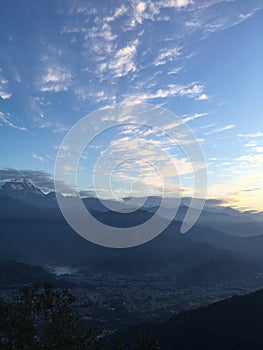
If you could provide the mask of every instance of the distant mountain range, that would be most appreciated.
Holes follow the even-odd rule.
[[[245,236],[253,236],[263,234],[263,213],[255,212],[248,212],[242,213],[237,210],[230,207],[223,207],[219,205],[215,205],[214,201],[208,200],[206,205],[199,218],[197,224],[205,227],[207,226],[231,235],[240,237]],[[35,207],[44,208],[58,208],[55,192],[50,192],[45,194],[37,187],[27,180],[14,180],[4,182],[0,188],[0,196],[4,196],[20,200],[24,203],[29,204]],[[108,212],[109,210],[107,206],[111,207],[115,207],[125,212],[125,208],[131,209],[128,204],[130,198],[125,198],[121,201],[111,200],[105,200],[103,204],[97,197],[82,198],[83,202],[88,209],[92,211],[103,212]],[[178,199],[170,197],[165,200],[166,210],[167,215],[163,214],[164,218],[170,217],[170,213],[175,214],[174,220],[183,221],[189,206],[191,198],[185,197],[180,200],[180,207],[175,210]],[[157,211],[161,203],[162,198],[157,196],[150,196],[145,199],[138,198],[138,202],[145,202],[140,209],[153,214]],[[66,201],[66,205],[73,208],[76,204],[76,198],[68,196]],[[193,207],[191,210],[195,210]]]
[[[0,194],[0,259],[8,259],[22,261],[32,264],[60,266],[76,266],[86,270],[101,271],[122,274],[141,274],[161,271],[170,274],[181,284],[207,284],[222,283],[250,278],[263,269],[263,244],[262,223],[236,211],[218,212],[214,209],[210,211],[206,208],[197,224],[185,235],[180,234],[181,221],[188,207],[180,206],[176,217],[162,234],[146,244],[137,247],[126,249],[114,249],[97,246],[87,241],[74,232],[64,219],[57,205],[54,193],[45,194],[33,185],[27,181],[13,181],[3,185]],[[150,197],[143,208],[127,214],[109,211],[97,198],[87,198],[83,200],[86,206],[98,220],[112,226],[129,227],[149,220],[156,211],[156,202],[158,198]],[[69,207],[74,208],[74,198],[68,198]],[[230,226],[237,232],[236,237],[231,235],[232,231],[228,232]],[[245,235],[240,233],[240,226],[247,230]],[[220,223],[224,230],[215,229]],[[166,221],[165,216],[159,219]]]

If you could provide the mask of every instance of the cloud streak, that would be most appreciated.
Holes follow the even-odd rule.
[[[27,131],[27,128],[16,125],[12,122],[10,121],[10,117],[6,115],[4,115],[0,110],[0,123],[2,122],[3,124],[15,129],[22,131]]]
[[[217,133],[220,133],[225,131],[230,130],[236,127],[235,125],[229,124],[231,125],[227,125],[222,127],[216,128],[210,131],[205,133],[205,135],[209,135]]]

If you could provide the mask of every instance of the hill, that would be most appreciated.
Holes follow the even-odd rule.
[[[19,284],[43,283],[49,282],[51,283],[55,282],[55,278],[40,266],[37,266],[19,262],[15,261],[6,261],[0,260],[0,283],[1,287],[11,285],[13,286]]]
[[[179,349],[182,350],[209,350],[213,349],[220,350],[255,350],[263,348],[263,327],[262,323],[263,309],[263,290],[258,291],[244,296],[234,296],[229,299],[204,307],[194,310],[183,312],[169,319],[161,324],[145,324],[127,329],[113,336],[113,340],[121,336],[124,337],[129,345],[133,344],[136,338],[142,329],[147,333],[154,335],[160,339],[160,349],[171,350]]]

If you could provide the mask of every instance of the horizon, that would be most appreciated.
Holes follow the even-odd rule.
[[[206,199],[205,202],[204,209],[209,208],[217,208],[217,211],[229,208],[233,209],[242,214],[249,213],[254,214],[259,214],[263,213],[262,211],[252,210],[241,210],[237,208],[231,206],[226,202],[221,201],[216,199]],[[24,179],[16,178],[11,179],[0,180],[0,189],[7,183],[29,183],[34,186],[39,190],[45,195],[52,193],[56,193],[54,189],[47,190],[42,188],[28,178],[22,178]],[[95,199],[109,201],[114,201],[126,203],[124,202],[128,200],[135,197],[124,197],[120,198],[106,197],[103,198],[99,196],[97,196],[95,192],[85,193],[82,194],[80,190],[80,195],[79,195],[81,199]],[[185,200],[190,201],[193,197],[182,196],[182,198],[179,193],[174,195],[171,194],[166,196],[166,199],[176,199],[180,198],[179,208],[184,206],[189,208],[190,202],[186,204]],[[146,201],[142,202],[142,206],[136,209],[144,209],[144,205],[146,204],[148,199],[156,199],[161,200],[163,196],[153,195],[149,195],[151,196],[143,197],[138,196],[134,199],[143,199]],[[76,197],[70,194],[60,193],[59,194],[65,197],[72,198]],[[205,199],[196,197],[196,199],[201,199],[202,201]],[[111,211],[111,208],[108,209]]]

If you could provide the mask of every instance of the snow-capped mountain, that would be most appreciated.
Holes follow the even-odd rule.
[[[209,206],[209,200],[205,206],[198,220],[198,225],[203,226],[208,226],[214,229],[236,236],[258,235],[262,234],[262,221],[253,213],[242,213],[237,210],[230,207],[214,206],[216,205]],[[28,180],[13,180],[4,182],[0,190],[0,197],[10,197],[24,203],[32,205],[39,208],[51,208],[59,210],[55,192],[46,194]],[[154,214],[158,209],[161,203],[162,198],[158,196],[150,196],[147,198],[125,198],[121,201],[117,201],[109,199],[101,202],[99,198],[93,197],[82,198],[83,202],[87,209],[97,212],[104,213],[109,211],[126,212],[135,211],[138,209]],[[164,205],[166,210],[161,213],[164,218],[169,218],[175,215],[175,220],[183,221],[191,199],[184,197],[178,202],[178,198],[166,198]],[[65,205],[69,208],[77,207],[77,198],[73,197],[66,197]],[[4,206],[6,202],[6,198],[0,198],[0,204]],[[193,208],[190,210],[197,210]]]
[[[4,195],[18,199],[23,199],[35,197],[44,197],[44,193],[37,187],[30,182],[29,180],[25,179],[23,180],[13,180],[4,182],[0,190],[0,195]]]
[[[10,197],[12,198],[37,207],[47,208],[57,208],[57,201],[55,192],[52,191],[46,194],[41,191],[41,189],[36,186],[30,181],[26,179],[21,180],[9,180],[4,182],[0,188],[0,196]],[[89,197],[91,198],[83,198],[83,202],[88,209],[103,212],[105,212],[109,210],[102,204],[98,198]],[[68,196],[64,204],[70,207],[74,207],[76,204],[76,198]]]

